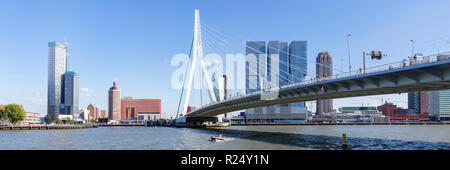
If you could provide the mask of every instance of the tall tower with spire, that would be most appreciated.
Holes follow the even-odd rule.
[[[121,92],[120,88],[116,86],[116,82],[113,82],[113,88],[112,86],[109,90],[108,103],[108,116],[109,120],[121,120],[121,97],[120,99]]]

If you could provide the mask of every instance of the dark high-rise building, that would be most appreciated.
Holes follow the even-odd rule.
[[[69,115],[73,115],[74,120],[75,119],[79,119],[78,104],[79,106],[79,76],[77,73],[73,72],[66,72],[64,75],[64,113],[62,114]]]
[[[307,42],[305,41],[292,41],[289,45],[289,65],[288,69],[289,73],[289,80],[290,84],[294,83],[298,83],[304,81],[307,71]],[[291,113],[307,113],[307,109],[305,103],[306,102],[300,102],[296,103],[293,103],[289,104]]]
[[[261,90],[263,79],[266,75],[266,65],[267,61],[266,48],[266,41],[247,41],[246,44],[246,93],[250,93]],[[259,108],[247,109],[246,113],[262,113],[263,109],[261,107],[257,107]]]
[[[408,93],[408,109],[412,111],[414,113],[428,113],[428,97],[428,92],[427,91],[424,91],[420,92],[416,92]]]
[[[282,86],[297,82],[303,81],[306,74],[307,66],[306,61],[306,41],[292,41],[289,45],[287,42],[277,41],[269,41],[266,46],[265,41],[247,41],[246,46],[246,93],[250,93],[264,89]],[[299,103],[272,105],[272,106],[260,107],[246,110],[246,115],[249,121],[288,122],[294,122],[299,123],[306,119],[307,112],[304,101]]]
[[[267,80],[275,84],[271,86],[273,87],[281,86],[289,84],[288,80],[289,66],[288,49],[287,42],[275,41],[269,41],[267,48]],[[272,78],[272,77],[272,73],[275,75],[279,75]]]
[[[331,76],[333,75],[332,57],[329,52],[320,52],[317,57],[316,60],[316,78],[321,78]],[[316,114],[320,115],[324,113],[328,113],[333,111],[333,100],[331,99],[328,99],[324,100],[320,100],[316,101]]]
[[[439,90],[435,91],[429,91],[428,95],[429,101],[429,111],[431,117],[432,115],[433,119],[436,119],[442,121],[450,121],[450,90]]]
[[[260,66],[259,63],[263,64],[263,65],[267,63],[266,50],[266,45],[265,41],[247,41],[246,44],[246,93],[249,93],[261,90],[260,79],[263,75],[264,77],[266,73],[266,66]],[[251,57],[248,56],[251,55],[255,55]]]
[[[277,87],[289,84],[288,78],[289,68],[288,47],[287,42],[275,41],[269,41],[267,47],[267,79],[269,86],[264,88],[270,88]],[[287,104],[279,104],[281,105],[267,106],[267,113],[271,114],[278,113],[277,108],[279,108],[281,113],[286,113],[290,112]]]

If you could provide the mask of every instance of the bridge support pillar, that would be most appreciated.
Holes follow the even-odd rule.
[[[219,122],[219,121],[218,117],[187,117],[186,119],[186,123],[187,127],[194,127],[192,128],[201,127],[221,127],[230,126],[230,123],[228,122]]]

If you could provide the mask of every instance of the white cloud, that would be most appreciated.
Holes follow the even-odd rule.
[[[80,89],[82,93],[83,92],[90,93],[94,91],[94,90],[87,88],[82,88]]]
[[[114,82],[118,82],[120,80],[116,77],[114,77],[113,80]]]
[[[42,98],[30,97],[26,99],[30,104],[36,105],[40,106],[38,105],[45,105],[46,103],[46,99]]]
[[[39,96],[43,94],[42,93],[41,91],[35,91],[35,95]]]

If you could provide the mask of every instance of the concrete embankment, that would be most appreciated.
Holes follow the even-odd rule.
[[[99,126],[104,127],[132,127],[136,126],[155,127],[159,126],[164,127],[181,127],[196,128],[215,127],[226,127],[230,126],[230,123],[226,122],[219,122],[211,123],[213,122],[195,124],[179,123],[175,123],[175,121],[169,120],[150,120],[152,121],[148,121],[136,123],[127,123],[107,124],[99,124]]]
[[[146,124],[144,123],[138,123],[136,124],[99,124],[99,126],[104,127],[119,127],[124,126],[128,127],[141,126],[146,126]]]
[[[450,122],[396,122],[394,123],[303,123],[299,124],[285,123],[256,123],[236,124],[232,124],[232,126],[283,126],[283,125],[287,126],[291,126],[293,125],[298,126],[298,125],[302,126],[321,125],[450,125]]]
[[[11,125],[7,126],[0,126],[0,130],[59,130],[74,129],[94,128],[94,125]]]

